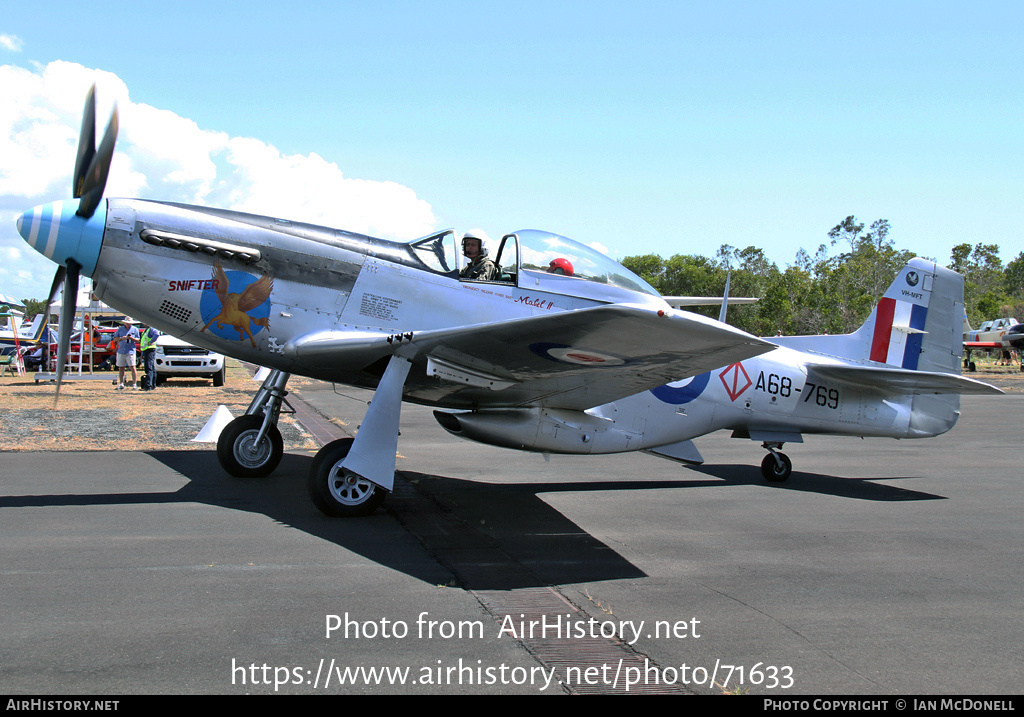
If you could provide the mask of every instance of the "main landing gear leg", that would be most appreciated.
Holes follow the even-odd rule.
[[[768,482],[784,482],[789,478],[792,472],[792,464],[789,458],[778,450],[782,448],[783,443],[779,442],[766,442],[761,445],[770,452],[761,463],[761,473]]]
[[[311,467],[309,478],[309,492],[314,503],[325,515],[337,517],[351,517],[367,515],[373,512],[393,488],[403,386],[411,366],[411,362],[398,356],[392,356],[355,438],[346,438],[329,443],[318,452]]]
[[[283,456],[283,440],[277,426],[282,404],[287,404],[285,387],[291,374],[274,369],[264,381],[244,415],[231,421],[223,430],[218,440],[217,453],[220,464],[230,475],[238,477],[265,477],[274,471]]]
[[[965,349],[965,357],[963,363],[963,368],[968,370],[972,372],[976,372],[976,364],[971,359],[972,349]]]

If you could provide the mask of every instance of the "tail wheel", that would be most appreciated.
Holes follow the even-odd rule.
[[[787,455],[780,452],[766,454],[761,464],[761,472],[765,479],[770,482],[784,482],[789,478],[792,472],[792,464]],[[775,461],[777,457],[780,461]]]
[[[256,443],[264,418],[257,415],[245,415],[231,421],[223,430],[218,440],[217,451],[219,462],[226,472],[235,477],[265,477],[275,470],[283,455],[283,440],[276,426],[270,426],[262,441]]]
[[[370,481],[342,468],[341,464],[350,451],[354,438],[344,438],[329,443],[317,453],[310,470],[308,487],[312,500],[318,509],[326,515],[333,517],[356,517],[369,515],[382,503],[386,496],[386,491]]]

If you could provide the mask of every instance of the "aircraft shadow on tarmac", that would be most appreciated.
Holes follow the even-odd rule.
[[[286,454],[276,472],[268,478],[238,479],[224,474],[213,451],[154,451],[147,454],[188,479],[188,483],[174,492],[39,495],[0,497],[0,507],[118,505],[194,502],[257,513],[351,551],[380,564],[432,584],[448,584],[476,590],[495,590],[646,577],[645,573],[541,499],[543,493],[566,492],[653,490],[759,484],[759,474],[748,465],[721,465],[693,468],[682,474],[703,473],[712,479],[642,480],[495,484],[402,470],[384,510],[363,519],[329,519],[314,508],[307,495],[306,478],[312,458],[304,455]],[[942,497],[876,483],[871,479],[854,479],[795,472],[788,482],[771,487],[874,501],[933,500]],[[396,519],[405,530],[396,531]]]
[[[909,476],[882,476],[867,478],[853,478],[794,471],[789,479],[782,483],[768,483],[763,480],[758,470],[748,465],[717,464],[706,466],[687,466],[689,470],[714,477],[718,480],[704,482],[696,481],[686,481],[686,485],[760,485],[769,488],[806,492],[863,500],[885,502],[901,501],[946,500],[945,496],[898,487],[875,481],[908,480]]]
[[[189,480],[174,492],[131,492],[80,494],[54,494],[0,497],[0,507],[66,507],[100,505],[137,505],[199,503],[265,515],[273,520],[339,546],[379,564],[434,585],[449,585],[478,590],[501,590],[557,584],[645,577],[645,573],[541,500],[533,492],[518,486],[493,485],[405,472],[399,474],[394,492],[376,513],[366,518],[334,519],[323,516],[309,500],[306,481],[312,457],[286,453],[276,471],[267,478],[239,479],[224,474],[213,451],[151,451],[146,454]],[[431,493],[441,498],[426,497],[409,482],[431,483]]]

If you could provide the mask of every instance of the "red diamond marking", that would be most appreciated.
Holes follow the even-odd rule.
[[[741,363],[734,363],[722,371],[719,375],[722,382],[731,400],[734,401],[741,395],[753,384]]]

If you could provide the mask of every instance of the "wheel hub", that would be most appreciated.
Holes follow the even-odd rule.
[[[247,431],[236,441],[234,454],[239,463],[251,468],[259,467],[269,458],[271,451],[270,441],[265,439],[260,442],[255,441],[259,434],[259,430]]]
[[[358,505],[369,499],[373,494],[376,487],[373,483],[358,475],[342,468],[339,464],[332,469],[329,484],[329,488],[332,495],[338,502],[348,505]]]

